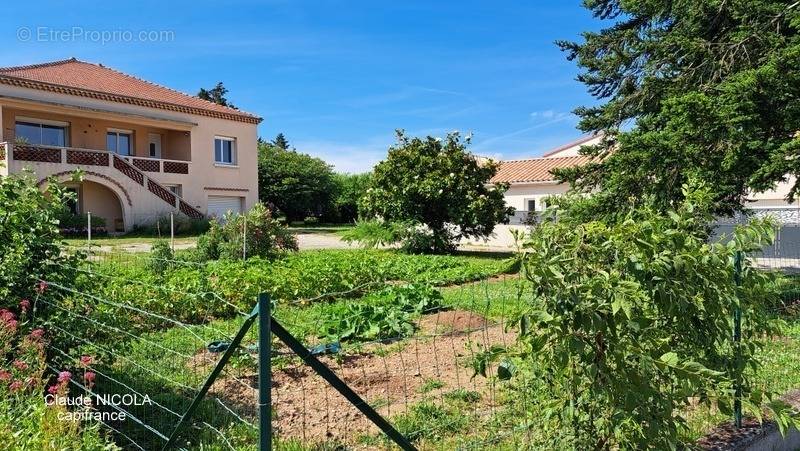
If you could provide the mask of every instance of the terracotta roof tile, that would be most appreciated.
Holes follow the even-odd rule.
[[[497,174],[491,180],[492,183],[523,183],[556,181],[555,177],[549,172],[554,169],[574,167],[589,162],[592,158],[585,156],[570,156],[572,157],[548,158],[537,158],[529,159],[504,161],[500,162],[500,167]]]
[[[182,93],[100,65],[81,61],[72,59],[25,66],[0,68],[0,83],[29,88],[131,104],[148,107],[254,123],[262,121],[257,116]]]

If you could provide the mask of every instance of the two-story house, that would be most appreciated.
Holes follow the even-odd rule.
[[[240,212],[250,208],[258,199],[257,152],[257,126],[262,119],[257,116],[200,99],[102,66],[73,59],[28,66],[0,68],[0,176],[32,170],[41,185],[51,176],[64,182],[77,193],[77,202],[69,207],[77,214],[91,213],[104,219],[109,231],[130,231],[135,225],[150,223],[172,212],[195,218],[221,215],[228,211]],[[79,183],[70,180],[78,168],[84,175]]]

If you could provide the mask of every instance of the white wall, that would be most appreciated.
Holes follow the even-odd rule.
[[[543,199],[549,196],[559,194],[563,194],[568,192],[569,184],[545,183],[533,184],[524,185],[518,184],[512,185],[505,194],[506,205],[514,208],[519,211],[527,211],[527,201],[532,199],[536,201],[536,211],[542,211],[545,207]]]

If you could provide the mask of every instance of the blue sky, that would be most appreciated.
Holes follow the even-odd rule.
[[[576,0],[552,2],[539,1],[307,1],[275,0],[217,2],[204,7],[200,1],[80,2],[38,1],[35,8],[21,1],[4,4],[6,23],[0,30],[0,66],[11,66],[73,57],[102,64],[192,94],[221,80],[230,90],[228,98],[241,109],[264,117],[258,133],[267,139],[282,131],[297,149],[325,159],[343,172],[365,171],[384,157],[398,127],[413,135],[441,135],[453,130],[473,134],[472,152],[506,159],[541,155],[548,149],[581,136],[572,109],[594,102],[575,78],[578,69],[552,43],[558,39],[577,39],[582,31],[600,26]],[[140,32],[155,32],[140,38]]]

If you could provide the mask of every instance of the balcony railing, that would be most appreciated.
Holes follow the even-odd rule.
[[[4,143],[0,143],[0,160],[7,158],[11,160],[50,163],[61,163],[86,166],[110,166],[113,153],[106,151],[80,148]],[[142,172],[176,174],[189,174],[190,161],[177,160],[117,155]]]

